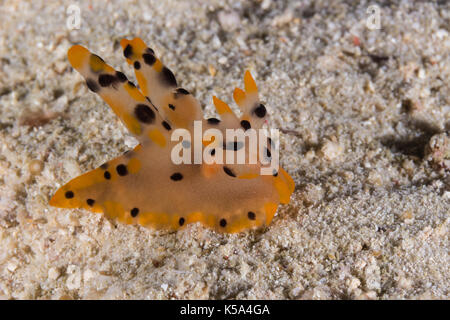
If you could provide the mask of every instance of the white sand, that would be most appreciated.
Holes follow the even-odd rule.
[[[149,7],[137,1],[82,1],[80,30],[68,30],[66,9],[74,1],[10,1],[2,1],[0,12],[0,296],[9,299],[166,298],[385,299],[449,298],[449,264],[450,144],[445,132],[450,130],[449,81],[450,67],[449,6],[444,0],[434,4],[391,1],[391,6],[381,6],[381,30],[370,31],[366,26],[367,4],[356,6],[332,1],[247,1],[243,4],[219,1],[153,1]],[[80,43],[132,77],[117,43],[122,38],[142,37],[174,72],[180,84],[196,95],[211,116],[213,93],[230,103],[234,86],[241,85],[244,69],[251,69],[271,117],[271,126],[283,129],[281,161],[298,185],[290,205],[281,207],[270,228],[234,235],[221,235],[194,224],[179,232],[170,233],[119,224],[88,211],[54,209],[47,204],[50,197],[60,185],[131,148],[133,140],[106,105],[86,89],[81,77],[69,67],[66,53],[71,44]]]

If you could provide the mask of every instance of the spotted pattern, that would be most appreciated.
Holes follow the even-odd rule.
[[[144,166],[144,161],[152,162],[154,153],[166,152],[168,147],[167,132],[190,125],[190,121],[201,118],[201,106],[187,90],[178,86],[175,76],[154,54],[153,50],[147,47],[143,41],[138,39],[120,41],[127,61],[135,69],[139,87],[129,81],[124,73],[115,70],[100,58],[81,46],[73,46],[69,51],[69,60],[74,68],[84,76],[89,90],[99,93],[141,143],[133,152],[129,152],[60,188],[50,202],[51,206],[88,208],[95,212],[103,212],[107,216],[128,223],[137,223],[147,226],[179,228],[189,223],[198,221],[221,232],[238,232],[246,229],[269,224],[279,203],[288,203],[295,186],[287,173],[281,168],[273,171],[272,184],[262,185],[253,176],[259,177],[244,166],[232,166],[218,164],[195,166],[195,170],[182,167],[164,174],[165,170],[154,170],[152,166]],[[267,112],[266,107],[258,102],[257,87],[248,70],[244,77],[245,91],[237,88],[232,96],[243,112],[241,118],[236,117],[227,105],[214,102],[222,120],[211,118],[206,120],[209,125],[218,125],[223,130],[222,122],[226,122],[226,126],[247,130],[260,127]],[[208,151],[214,156],[223,149],[238,151],[241,142],[232,140],[223,145],[215,146]],[[198,201],[216,201],[208,194],[209,190],[224,198],[217,210],[211,210],[211,206],[192,203]],[[189,203],[176,202],[154,207],[155,201],[170,199],[186,189],[187,196],[180,199]],[[136,184],[141,176],[151,177],[150,188],[145,180],[142,186]],[[213,184],[210,189],[207,181],[197,184],[191,183],[193,178],[206,179]],[[156,195],[151,201],[142,196],[146,191]],[[158,185],[171,184],[168,190],[158,190]],[[200,195],[206,192],[205,197],[188,196],[190,191]],[[158,103],[159,109],[165,108],[160,114],[151,99]],[[227,185],[222,193],[222,184],[233,184],[232,191]],[[270,158],[272,149],[267,145],[266,155]],[[184,140],[182,146],[189,149],[190,142]],[[258,209],[253,211],[241,210],[246,207]],[[196,185],[196,190],[189,190],[191,185]],[[143,149],[137,158],[138,147]],[[156,143],[161,149],[153,149]],[[173,166],[169,163],[167,169]],[[144,68],[146,72],[139,72]]]
[[[150,124],[154,121],[155,117],[155,115],[154,111],[150,109],[147,105],[143,104],[138,104],[135,108],[134,112],[138,120],[146,124]]]
[[[129,59],[131,57],[132,53],[132,49],[131,45],[127,45],[123,52],[123,53],[125,57],[125,58]]]
[[[225,166],[224,165],[223,169],[226,174],[232,177],[236,177],[236,176],[233,171],[229,168]]]
[[[130,213],[133,218],[137,216],[139,213],[139,209],[137,208],[133,208],[130,212]]]
[[[73,191],[67,191],[65,194],[65,198],[70,199],[74,197],[74,195]]]
[[[182,88],[177,88],[176,91],[176,93],[184,95],[188,95],[190,94],[186,89]]]
[[[267,112],[267,111],[264,105],[263,104],[259,104],[259,106],[258,106],[254,109],[254,113],[257,117],[261,118],[265,117],[265,116]]]
[[[119,175],[120,176],[124,176],[128,174],[128,172],[127,167],[123,164],[121,164],[116,167],[116,170]]]
[[[171,70],[164,66],[160,74],[160,79],[163,84],[171,87],[175,87],[177,86],[177,82],[175,77]]]
[[[98,78],[98,83],[99,83],[101,87],[107,87],[113,85],[117,80],[118,82],[118,78],[116,78],[116,76],[108,74],[100,74]]]
[[[95,54],[91,54],[91,57],[98,60],[99,61],[101,61],[104,65],[105,62],[101,57]]]
[[[156,59],[154,55],[152,54],[146,53],[142,56],[143,58],[145,63],[150,66],[153,66],[156,61]]]
[[[90,91],[91,90],[93,92],[98,92],[100,89],[95,80],[89,78],[86,80],[86,84]]]
[[[116,76],[118,80],[118,81],[122,82],[126,82],[128,80],[125,74],[119,71],[116,71]]]
[[[163,121],[162,124],[165,129],[169,131],[171,130],[171,128],[170,124],[165,121]]]
[[[221,122],[220,121],[220,120],[216,118],[210,118],[206,120],[208,121],[207,122],[210,124],[215,125]]]
[[[177,173],[172,174],[170,178],[171,178],[171,180],[175,181],[179,181],[183,179],[183,178],[182,174],[177,172]]]
[[[247,130],[251,128],[251,126],[250,122],[246,120],[242,120],[240,123],[241,127],[245,130]]]

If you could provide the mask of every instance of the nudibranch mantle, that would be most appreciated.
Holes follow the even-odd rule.
[[[52,206],[63,208],[82,208],[104,214],[108,217],[127,224],[137,224],[158,229],[180,229],[191,223],[198,222],[217,231],[232,233],[269,225],[280,203],[288,204],[295,187],[292,177],[281,167],[271,175],[261,175],[259,171],[261,164],[181,164],[174,164],[171,160],[171,150],[178,142],[171,141],[171,134],[175,129],[182,128],[193,132],[193,123],[200,120],[204,129],[214,128],[224,132],[228,128],[256,129],[261,128],[267,117],[266,107],[259,102],[257,86],[249,71],[245,72],[244,81],[245,90],[235,89],[233,95],[235,101],[242,111],[241,117],[237,117],[226,103],[215,97],[213,101],[220,118],[204,119],[201,105],[188,91],[178,86],[175,76],[139,37],[132,40],[122,39],[121,44],[126,61],[133,66],[138,83],[138,87],[128,80],[124,74],[105,63],[103,59],[79,45],[72,46],[67,53],[71,64],[85,79],[88,88],[99,95],[110,107],[139,142],[134,149],[72,180],[58,189],[49,202]]]

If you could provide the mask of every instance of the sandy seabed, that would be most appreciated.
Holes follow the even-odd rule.
[[[449,84],[450,67],[449,6],[446,2],[383,1],[379,6],[381,28],[372,30],[367,27],[369,2],[333,1],[149,1],[84,1],[72,11],[66,12],[73,1],[10,1],[1,1],[0,10],[0,297],[8,299],[236,299],[449,299],[449,266],[450,144],[448,134],[450,127]],[[49,198],[61,184],[123,153],[136,143],[105,103],[87,90],[80,75],[69,67],[66,52],[71,45],[81,43],[133,79],[132,71],[123,58],[119,43],[121,38],[143,37],[175,74],[180,84],[199,98],[208,116],[213,116],[212,94],[231,102],[233,87],[242,86],[243,70],[251,70],[270,115],[270,126],[281,129],[281,163],[297,183],[290,204],[281,207],[269,228],[234,235],[220,234],[193,224],[178,232],[156,231],[137,226],[124,225],[83,210],[63,210],[48,206]],[[80,12],[79,30],[68,28],[76,25],[77,7]]]

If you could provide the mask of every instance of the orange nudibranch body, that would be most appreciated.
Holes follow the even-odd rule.
[[[269,225],[280,203],[288,204],[295,185],[291,177],[281,167],[271,175],[261,175],[259,170],[262,165],[259,161],[255,164],[174,164],[171,158],[171,151],[178,141],[172,141],[171,136],[174,130],[182,128],[192,132],[194,121],[201,121],[204,129],[217,129],[224,133],[227,128],[260,129],[268,117],[266,108],[259,100],[257,86],[249,71],[244,72],[244,90],[236,88],[233,97],[242,112],[241,117],[236,116],[226,103],[215,97],[213,102],[221,119],[214,118],[204,119],[201,105],[188,91],[178,86],[177,80],[173,74],[141,39],[121,40],[124,55],[127,61],[134,69],[139,89],[121,72],[106,64],[100,57],[77,45],[68,50],[69,63],[86,79],[87,88],[101,96],[140,143],[132,150],[72,180],[60,188],[50,200],[50,205],[63,208],[82,208],[98,212],[127,224],[138,224],[155,228],[178,229],[190,223],[199,222],[220,232],[237,232]],[[214,151],[227,147],[225,141],[222,145],[214,144]],[[203,141],[206,146],[215,141]],[[273,145],[269,144],[268,155]]]

